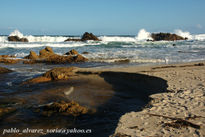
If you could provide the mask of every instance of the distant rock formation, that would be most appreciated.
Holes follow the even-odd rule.
[[[183,40],[187,40],[187,38],[184,38],[175,34],[167,33],[163,33],[159,32],[161,33],[152,33],[151,36],[153,39],[153,41],[162,41],[160,40],[170,41]]]
[[[96,36],[91,33],[85,32],[82,37],[81,40],[83,41],[92,40],[96,41],[100,41]]]
[[[29,64],[40,63],[57,64],[63,64],[75,62],[83,62],[88,61],[88,59],[81,55],[75,50],[74,49],[70,51],[67,54],[66,52],[66,56],[59,55],[54,53],[51,47],[47,47],[44,49],[40,50],[39,55],[39,56],[34,52],[32,50],[28,56],[24,57],[24,59],[29,59],[29,61],[24,61],[24,64]]]
[[[27,38],[20,38],[17,36],[9,36],[8,39],[8,41],[19,42],[29,42]]]
[[[64,41],[85,41],[89,40],[100,41],[100,39],[98,39],[95,35],[91,33],[85,32],[82,37],[81,39],[73,39],[69,38],[66,40]]]

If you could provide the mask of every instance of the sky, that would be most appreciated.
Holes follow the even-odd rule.
[[[0,0],[0,35],[6,35],[11,33],[15,29],[19,29],[23,34],[48,35],[80,35],[85,32],[92,32],[97,35],[136,35],[139,30],[143,28],[150,32],[172,32],[176,29],[180,29],[184,31],[188,31],[195,34],[198,33],[205,33],[205,0]]]

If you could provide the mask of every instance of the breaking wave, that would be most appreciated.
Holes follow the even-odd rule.
[[[71,37],[65,36],[41,36],[23,35],[19,30],[15,30],[8,36],[17,36],[21,38],[27,38],[29,41],[29,43],[9,42],[8,43],[7,36],[0,36],[0,43],[5,43],[0,45],[2,46],[0,47],[7,47],[5,46],[12,47],[25,47],[27,46],[32,47],[36,47],[43,46],[47,45],[55,47],[73,47],[89,45],[109,44],[111,42],[119,42],[135,44],[142,44],[142,42],[146,44],[147,40],[152,40],[151,35],[152,34],[144,29],[141,29],[136,36],[99,36],[98,38],[102,40],[103,41],[97,42],[90,41],[82,42],[64,42],[66,39],[71,38]],[[187,37],[190,40],[196,40],[201,41],[205,40],[205,34],[201,34],[193,35],[189,32],[184,32],[184,31],[177,29],[179,30],[175,30],[174,33],[183,37]],[[79,37],[72,37],[73,38],[81,38]]]

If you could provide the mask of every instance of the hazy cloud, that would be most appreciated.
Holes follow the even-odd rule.
[[[196,27],[199,29],[203,28],[201,24],[197,24]]]

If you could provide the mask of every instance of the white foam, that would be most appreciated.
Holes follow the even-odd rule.
[[[196,40],[201,40],[199,41],[205,40],[205,34],[200,34],[196,35],[193,35],[193,38]]]
[[[183,32],[182,30],[178,29],[174,31],[174,33],[182,37],[190,39],[193,39],[193,37],[190,33],[190,32],[187,31]]]
[[[23,38],[25,36],[18,30],[13,30],[15,31],[11,32],[9,36],[18,36],[19,38]]]
[[[136,42],[136,39],[133,37],[126,37],[112,36],[102,36],[98,38],[102,40],[102,42]]]
[[[68,37],[58,36],[35,36],[29,35],[31,36],[25,36],[25,39],[26,37],[29,41],[30,42],[64,42],[67,38],[68,40]]]
[[[145,41],[149,39],[150,40],[152,40],[150,32],[148,32],[144,29],[142,29],[138,32],[138,36],[137,34],[136,39],[139,41]]]

